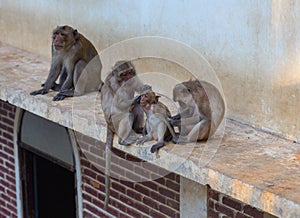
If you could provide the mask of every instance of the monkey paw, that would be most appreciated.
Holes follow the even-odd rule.
[[[187,143],[186,139],[184,138],[182,138],[184,136],[181,136],[181,138],[180,139],[179,135],[175,135],[177,136],[173,136],[172,141],[174,144],[179,144],[183,145]]]
[[[53,101],[60,101],[64,99],[66,97],[60,94],[57,94],[54,98],[53,96]]]
[[[156,153],[154,152],[158,151],[158,149],[166,145],[164,144],[166,143],[160,142],[158,143],[153,145],[150,150],[151,152],[152,153]]]

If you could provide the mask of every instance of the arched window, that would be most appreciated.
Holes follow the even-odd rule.
[[[77,217],[76,202],[76,181],[73,151],[71,141],[68,133],[68,129],[55,123],[28,112],[26,110],[23,114],[19,131],[19,138],[18,142],[19,148],[20,177],[22,184],[22,197],[23,213],[24,217],[36,218],[40,217],[44,218],[63,217]]]

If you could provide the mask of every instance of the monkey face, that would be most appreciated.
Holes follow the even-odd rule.
[[[174,88],[173,91],[173,100],[177,102],[182,106],[192,104],[190,103],[195,101],[193,101],[193,97],[191,93],[191,90],[187,87],[181,84],[177,84]]]
[[[123,82],[133,78],[135,75],[136,77],[136,72],[134,67],[132,63],[129,61],[118,61],[113,68],[113,74],[116,75],[117,78],[119,82]]]
[[[153,91],[150,91],[146,92],[147,93],[141,95],[141,99],[140,102],[141,106],[146,107],[148,105],[157,104],[158,100],[160,96],[156,96],[156,95]]]
[[[58,26],[53,32],[52,38],[53,42],[53,48],[58,51],[61,50],[66,49],[75,42],[74,34],[78,34],[77,31],[72,28],[68,26]]]

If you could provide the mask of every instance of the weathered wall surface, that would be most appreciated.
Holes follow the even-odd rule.
[[[202,54],[212,66],[219,78],[223,88],[227,103],[227,116],[265,128],[300,139],[300,100],[300,23],[300,0],[249,0],[245,1],[233,0],[224,1],[220,0],[206,0],[146,1],[122,0],[106,1],[102,0],[74,1],[55,1],[36,0],[20,1],[0,0],[0,40],[13,45],[45,56],[50,57],[51,30],[59,24],[69,24],[75,27],[92,41],[96,47],[100,51],[119,41],[139,36],[161,36],[173,38],[187,44]],[[131,51],[127,51],[129,59]],[[179,52],[178,56],[185,56]]]

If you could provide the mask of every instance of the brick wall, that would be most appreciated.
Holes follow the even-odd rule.
[[[14,157],[13,133],[14,119],[15,115],[16,107],[0,100],[0,218],[8,217],[10,218],[17,217],[16,194],[15,172]]]
[[[163,169],[142,161],[134,157],[114,148],[111,162],[112,180],[112,184],[110,193],[111,197],[109,203],[108,212],[114,216],[123,217],[154,217],[158,218],[163,217],[179,217],[179,208],[180,176],[173,173],[168,172]],[[81,155],[83,190],[83,209],[85,218],[96,217],[106,217],[100,212],[99,208],[103,208],[103,203],[105,195],[104,166],[105,166],[104,153],[104,145],[98,142],[93,139],[80,134],[76,134],[78,143],[81,151]]]
[[[262,211],[253,207],[223,194],[208,188],[208,217],[211,218],[228,218],[226,217],[235,218],[264,218],[266,214]],[[273,217],[273,216],[268,214],[268,217]]]

